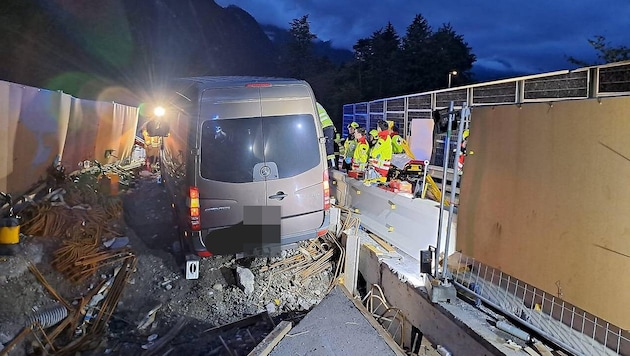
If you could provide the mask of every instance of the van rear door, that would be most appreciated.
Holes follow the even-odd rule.
[[[266,179],[267,206],[281,206],[282,221],[281,228],[284,237],[318,229],[324,220],[324,208],[322,156],[316,119],[313,115],[314,105],[312,97],[307,87],[298,85],[281,88],[262,88],[261,95],[263,122],[265,161],[271,167],[277,167],[277,176],[271,176]]]
[[[264,163],[263,124],[260,119],[261,113],[260,98],[258,88],[233,88],[209,89],[203,92],[200,110],[200,157],[198,186],[200,198],[200,217],[202,229],[209,229],[234,225],[243,221],[243,206],[266,206],[267,197],[264,178],[260,177],[260,169],[255,170]]]

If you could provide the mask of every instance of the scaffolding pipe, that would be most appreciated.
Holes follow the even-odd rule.
[[[450,146],[450,138],[452,127],[454,103],[452,100],[449,105],[448,119],[447,134],[444,143],[444,153],[443,172],[442,181],[441,200],[440,198],[438,225],[437,240],[435,256],[436,260],[435,267],[435,277],[440,279],[439,266],[439,262],[441,246],[443,218],[445,193],[447,174]],[[448,254],[445,251],[445,256]]]
[[[447,264],[451,230],[454,213],[454,204],[459,174],[457,165],[459,158],[462,153],[461,146],[463,139],[463,135],[466,119],[469,115],[470,111],[465,101],[462,106],[461,116],[458,128],[457,145],[454,160],[454,172],[451,184],[449,211],[445,243],[445,261],[443,267],[443,274],[444,278],[449,278],[448,262]]]

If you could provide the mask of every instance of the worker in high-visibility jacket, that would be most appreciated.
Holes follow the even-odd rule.
[[[352,170],[355,171],[363,172],[367,169],[367,165],[369,156],[369,152],[370,148],[366,136],[366,130],[360,127],[355,130],[355,138],[357,142],[357,145],[354,152],[352,162]]]
[[[341,167],[341,161],[343,156],[345,152],[344,144],[344,140],[341,138],[341,134],[337,132],[338,133],[335,133],[334,145],[335,151],[335,168],[338,169]]]
[[[457,165],[458,170],[458,174],[462,175],[463,171],[464,160],[467,153],[466,146],[467,148],[467,142],[469,135],[469,129],[465,129],[463,133],[461,147],[460,145],[461,150]]]
[[[326,158],[328,163],[328,167],[331,168],[335,166],[334,139],[336,130],[333,122],[328,114],[322,105],[318,101],[316,104],[323,131],[324,136],[326,139],[325,148],[326,146]]]
[[[144,146],[146,154],[145,162],[145,166],[147,170],[152,171],[152,166],[158,163],[162,140],[161,136],[150,136],[148,132],[148,125],[152,123],[149,121],[142,126],[142,134],[144,141]]]
[[[344,159],[342,168],[346,170],[351,170],[352,166],[351,165],[352,160],[357,143],[354,134],[356,129],[359,128],[359,124],[355,122],[352,122],[347,126],[349,134],[344,143]]]
[[[366,182],[366,183],[375,182],[386,182],[388,175],[392,157],[392,144],[387,122],[383,120],[379,120],[377,124],[378,136],[378,140],[375,146],[370,151],[369,165],[377,175],[375,176],[370,176]]]
[[[393,124],[390,128],[390,136],[392,140],[392,150],[393,154],[399,154],[404,152],[404,144],[405,140],[399,135],[399,131],[397,125]]]

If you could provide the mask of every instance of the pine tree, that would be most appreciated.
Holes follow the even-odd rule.
[[[430,42],[432,30],[427,21],[421,14],[417,14],[411,24],[407,27],[407,31],[405,35],[402,39],[401,56],[401,69],[404,73],[404,81],[401,90],[405,93],[416,92],[420,92],[431,89],[426,80],[426,75],[429,69],[430,57],[431,57]]]

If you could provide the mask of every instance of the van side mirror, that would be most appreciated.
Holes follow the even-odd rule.
[[[170,127],[168,123],[164,121],[160,120],[152,120],[147,123],[146,129],[149,136],[154,136],[165,137],[169,136],[170,131]]]

